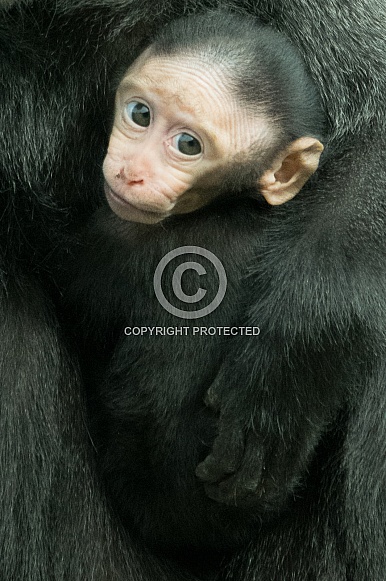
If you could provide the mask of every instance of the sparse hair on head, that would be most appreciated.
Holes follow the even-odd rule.
[[[281,138],[289,142],[302,136],[309,136],[323,140],[325,128],[325,119],[319,95],[302,59],[295,48],[283,34],[268,26],[262,25],[250,16],[242,16],[221,10],[215,10],[174,20],[160,30],[151,43],[151,51],[154,56],[166,56],[199,57],[211,67],[219,67],[226,74],[235,97],[245,106],[251,105],[253,110],[266,115],[280,131]]]

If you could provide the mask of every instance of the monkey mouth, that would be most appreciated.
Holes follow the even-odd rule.
[[[117,193],[105,182],[104,187],[106,198],[109,205],[113,212],[123,219],[129,221],[153,224],[162,221],[171,214],[169,213],[163,213],[155,211],[151,211],[142,209],[133,204]]]

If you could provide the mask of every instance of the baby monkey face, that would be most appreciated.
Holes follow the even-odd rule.
[[[116,97],[114,124],[103,168],[105,180],[105,191],[109,205],[116,214],[126,220],[148,223],[156,223],[175,213],[186,213],[199,208],[212,199],[211,191],[216,191],[216,175],[223,175],[222,169],[242,152],[250,149],[253,144],[269,141],[269,125],[262,115],[252,114],[231,93],[225,72],[215,67],[208,71],[208,65],[197,56],[158,57],[151,54],[151,49],[147,49],[127,71],[119,86]]]

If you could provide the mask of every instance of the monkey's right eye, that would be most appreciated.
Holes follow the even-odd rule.
[[[150,124],[150,111],[147,105],[143,103],[136,101],[132,101],[126,105],[126,113],[129,119],[135,124],[142,127],[148,127]]]
[[[202,152],[202,147],[199,141],[193,136],[187,133],[182,133],[175,136],[174,141],[174,147],[181,153],[187,156],[196,156]]]

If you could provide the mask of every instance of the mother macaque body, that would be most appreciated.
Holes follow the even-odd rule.
[[[82,234],[82,244],[69,268],[66,297],[82,318],[82,329],[89,354],[84,365],[90,380],[90,405],[101,466],[115,509],[127,526],[138,531],[147,541],[158,546],[231,548],[248,541],[258,531],[262,516],[275,514],[298,483],[326,424],[325,417],[309,428],[313,412],[305,419],[287,391],[280,400],[280,369],[273,374],[272,386],[262,385],[272,371],[269,363],[271,340],[281,330],[267,323],[278,307],[250,275],[257,264],[272,255],[285,264],[282,239],[271,247],[269,242],[282,225],[281,215],[270,207],[293,199],[317,167],[323,147],[319,140],[323,130],[323,116],[315,90],[295,50],[277,33],[246,19],[217,12],[180,20],[168,26],[128,69],[117,90],[114,123],[103,169],[107,202],[118,217],[102,207]],[[163,307],[154,295],[153,278],[157,265],[168,252],[183,246],[199,246],[214,253],[225,268],[228,284],[225,297],[216,310],[198,319],[181,319]],[[219,280],[206,261],[207,276],[200,280],[195,269],[186,269],[181,279],[184,294],[193,296],[201,284],[206,290],[205,304],[215,297]],[[227,377],[216,382],[222,368],[243,345],[255,355],[241,366],[248,379],[227,392]],[[193,327],[234,327],[266,325],[259,337],[208,336],[193,332]],[[192,254],[181,256],[165,268],[162,284],[167,299],[177,307],[190,313],[198,307],[173,296],[173,276],[176,266],[192,259]],[[124,327],[185,328],[174,335],[124,335]],[[289,433],[275,431],[283,414]],[[261,319],[253,317],[261,301],[265,310]]]

